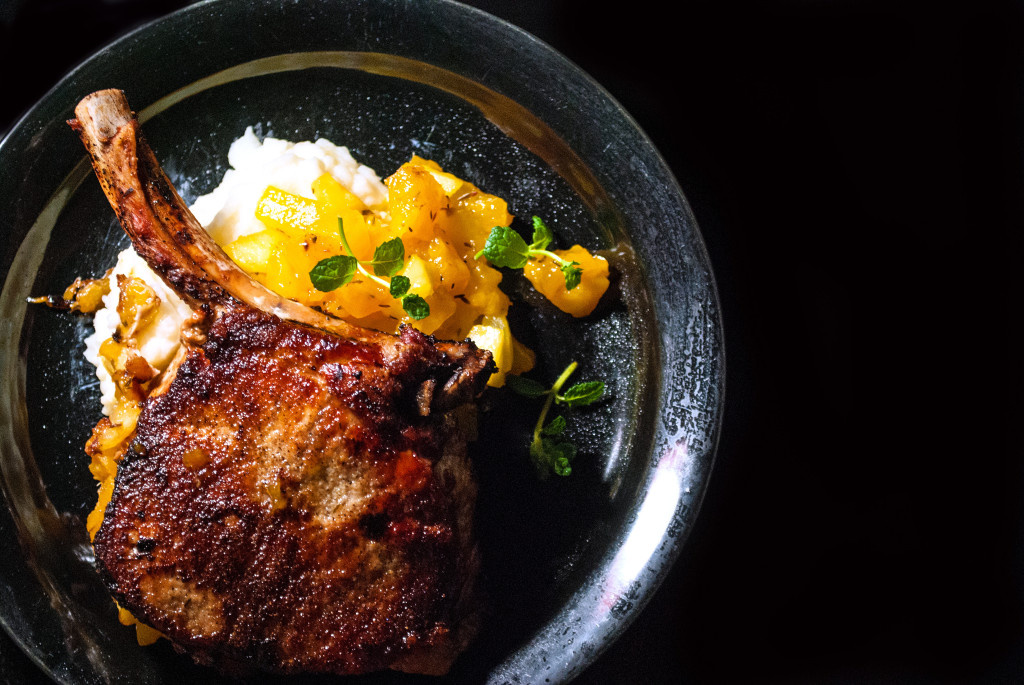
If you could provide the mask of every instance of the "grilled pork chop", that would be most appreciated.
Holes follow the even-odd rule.
[[[395,336],[362,329],[280,297],[255,282],[230,261],[196,221],[161,170],[120,90],[90,94],[77,106],[72,123],[87,148],[104,191],[139,254],[193,308],[177,358],[143,405],[135,435],[119,464],[113,496],[94,544],[99,570],[119,603],[200,662],[229,670],[254,667],[281,673],[312,672],[351,674],[386,668],[433,674],[445,673],[475,631],[477,555],[471,531],[476,488],[466,454],[466,433],[458,419],[481,391],[494,366],[489,353],[467,343],[439,342],[408,327]]]

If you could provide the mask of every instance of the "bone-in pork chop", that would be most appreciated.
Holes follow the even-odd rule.
[[[102,186],[138,253],[193,309],[178,356],[143,406],[136,432],[119,465],[114,492],[94,544],[99,570],[119,603],[198,661],[228,670],[255,667],[277,672],[357,673],[386,668],[432,674],[445,673],[475,631],[477,554],[471,531],[476,489],[466,451],[465,419],[493,369],[490,353],[467,343],[439,342],[408,327],[395,336],[365,330],[282,298],[252,280],[225,256],[192,216],[159,167],[121,91],[100,91],[83,99],[71,124],[81,134]]]

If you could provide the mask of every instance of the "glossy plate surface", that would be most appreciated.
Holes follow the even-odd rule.
[[[532,377],[549,382],[572,359],[581,362],[575,380],[606,379],[609,398],[598,406],[569,414],[569,432],[582,450],[569,479],[537,480],[525,449],[539,406],[503,391],[489,391],[474,455],[481,487],[478,525],[491,608],[479,637],[449,675],[452,682],[562,682],[579,673],[623,630],[665,576],[691,526],[709,475],[719,431],[724,377],[721,325],[713,278],[696,225],[678,185],[649,141],[602,89],[557,53],[518,29],[466,6],[447,2],[347,1],[279,3],[226,0],[195,5],[135,32],[95,55],[52,90],[0,143],[0,222],[4,287],[0,300],[0,479],[7,508],[0,511],[0,623],[44,671],[61,683],[217,681],[216,672],[194,666],[164,643],[142,649],[117,621],[112,605],[94,572],[83,520],[96,499],[82,446],[98,416],[98,386],[81,350],[90,323],[84,318],[24,303],[28,295],[58,294],[77,276],[101,275],[127,243],[87,165],[80,143],[65,124],[79,98],[94,90],[116,86],[126,92],[168,174],[188,202],[220,183],[230,142],[252,124],[259,135],[301,140],[328,137],[385,177],[413,154],[433,159],[446,169],[505,199],[523,233],[532,213],[546,218],[564,248],[576,242],[608,255],[617,276],[601,307],[589,318],[577,321],[539,300],[522,280],[507,274],[503,286],[516,303],[510,316],[516,335],[539,353]],[[416,677],[387,673],[356,679],[369,682],[416,682]]]

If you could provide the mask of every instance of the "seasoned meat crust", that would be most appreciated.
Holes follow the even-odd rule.
[[[360,329],[269,295],[229,262],[197,225],[158,167],[119,91],[101,91],[80,103],[75,120],[107,194],[139,252],[194,308],[179,355],[143,406],[134,437],[119,465],[113,496],[94,544],[99,569],[118,602],[200,662],[231,672],[253,667],[281,673],[316,672],[351,674],[386,668],[433,674],[445,673],[475,632],[477,554],[471,531],[476,492],[462,422],[493,368],[490,354],[467,343],[440,343],[408,327],[396,337]]]
[[[418,416],[411,381],[421,377],[440,356],[425,337],[410,328],[403,331],[399,354],[385,366],[375,350],[248,309],[219,317],[211,324],[204,346],[188,350],[166,392],[146,402],[134,441],[119,468],[113,499],[95,541],[96,555],[120,603],[205,662],[237,651],[237,658],[280,671],[326,670],[351,674],[386,667],[410,647],[452,643],[458,620],[455,601],[476,572],[476,556],[468,546],[475,489],[465,457],[465,439],[453,422]]]

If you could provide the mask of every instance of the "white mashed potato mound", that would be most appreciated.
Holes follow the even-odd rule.
[[[387,204],[387,188],[373,170],[357,162],[346,148],[324,139],[294,143],[268,137],[261,142],[250,126],[242,136],[232,143],[228,155],[230,167],[219,186],[210,193],[197,198],[190,209],[219,245],[225,245],[244,235],[264,230],[265,226],[254,216],[257,202],[267,187],[273,185],[286,191],[312,199],[311,186],[314,180],[328,172],[341,184],[360,198],[367,207],[379,210]],[[105,306],[94,315],[94,333],[87,338],[85,356],[96,368],[102,396],[103,414],[109,416],[115,401],[115,385],[99,355],[99,346],[113,335],[119,322],[116,306],[118,301],[117,274],[132,275],[146,282],[159,296],[161,303],[157,318],[138,336],[139,352],[148,362],[161,371],[165,369],[177,351],[181,326],[190,313],[189,309],[163,281],[151,271],[130,246],[119,254],[116,266],[109,276],[111,289],[103,299]]]

